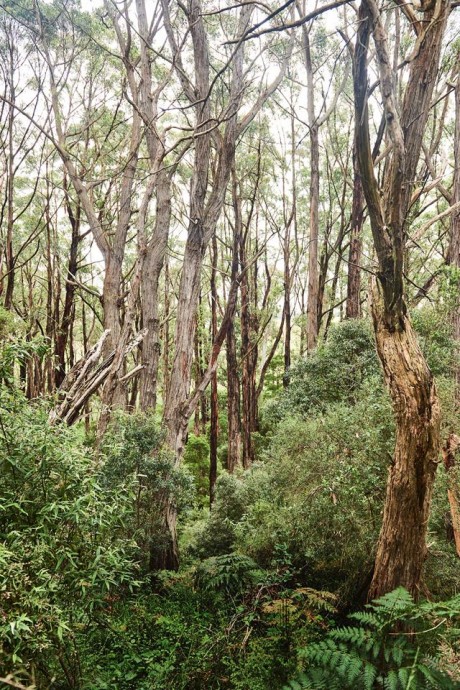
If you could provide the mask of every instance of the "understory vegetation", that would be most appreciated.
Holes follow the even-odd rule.
[[[60,690],[183,690],[368,689],[460,688],[458,562],[452,542],[445,471],[438,469],[429,531],[424,593],[418,603],[401,588],[368,605],[366,599],[381,520],[387,471],[394,445],[394,423],[367,320],[352,320],[335,326],[313,355],[292,367],[289,388],[266,395],[256,441],[257,459],[249,471],[225,472],[226,437],[221,433],[220,468],[214,505],[210,511],[204,496],[208,453],[206,437],[191,437],[182,468],[175,469],[158,421],[149,415],[116,415],[100,447],[82,426],[49,425],[49,404],[27,401],[8,377],[8,357],[24,361],[39,350],[18,340],[4,343],[0,417],[0,603],[1,675],[20,686]],[[415,316],[419,335],[442,396],[445,436],[453,420],[452,343],[440,313],[427,308]],[[181,565],[179,572],[153,571],[149,565],[160,540],[161,505],[172,496],[179,506]]]
[[[460,690],[460,0],[61,0],[0,0],[0,690]]]

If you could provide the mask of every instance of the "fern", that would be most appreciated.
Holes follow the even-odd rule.
[[[365,611],[353,613],[348,617],[354,624],[330,631],[325,638],[304,648],[299,654],[304,669],[297,678],[285,686],[284,690],[323,690],[321,688],[347,690],[460,690],[460,685],[437,667],[437,650],[446,633],[446,622],[460,616],[460,598],[456,597],[448,602],[438,603],[427,602],[417,603],[405,589],[398,588],[367,606]]]
[[[195,586],[199,589],[206,593],[217,592],[222,591],[228,593],[235,593],[241,591],[247,586],[255,583],[260,576],[260,571],[256,563],[250,558],[246,556],[237,554],[227,554],[209,558],[201,562],[195,573]]]

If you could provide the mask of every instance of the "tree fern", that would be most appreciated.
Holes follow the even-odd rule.
[[[437,652],[440,643],[449,631],[447,622],[460,616],[460,598],[456,597],[448,602],[439,603],[427,602],[417,603],[406,590],[400,588],[385,595],[366,607],[364,611],[353,613],[349,617],[353,624],[330,631],[325,638],[302,649],[299,655],[304,669],[297,678],[285,686],[284,690],[318,690],[326,689],[355,690],[454,690],[460,688],[460,684],[437,667]]]

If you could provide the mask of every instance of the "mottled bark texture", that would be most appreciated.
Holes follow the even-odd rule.
[[[434,380],[418,344],[407,310],[404,297],[403,270],[406,224],[408,220],[411,196],[440,58],[441,45],[450,3],[441,0],[421,8],[423,20],[412,25],[416,35],[416,46],[412,55],[402,106],[396,104],[393,87],[394,77],[388,52],[386,36],[378,7],[374,0],[363,0],[360,9],[354,65],[354,80],[357,154],[378,262],[378,271],[372,294],[372,312],[377,350],[393,405],[396,424],[396,441],[394,457],[389,472],[383,519],[377,550],[373,577],[368,596],[371,600],[399,586],[405,586],[416,597],[422,587],[422,572],[426,551],[426,533],[433,483],[440,450],[440,410]],[[391,159],[387,162],[381,187],[375,176],[369,136],[367,54],[371,34],[375,47],[387,132],[392,146]]]

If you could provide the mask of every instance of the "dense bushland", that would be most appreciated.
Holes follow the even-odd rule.
[[[117,415],[98,450],[80,427],[49,426],[46,403],[29,403],[12,384],[2,389],[0,416],[1,501],[0,532],[1,670],[40,688],[119,690],[230,688],[241,690],[270,690],[291,682],[291,688],[383,688],[454,687],[458,676],[456,626],[460,612],[459,601],[417,604],[403,591],[388,596],[372,608],[353,615],[344,628],[346,613],[363,607],[370,578],[394,436],[391,411],[366,321],[349,321],[335,327],[314,355],[292,367],[289,387],[265,401],[256,464],[249,470],[231,475],[221,470],[212,511],[204,505],[207,447],[204,437],[191,437],[184,468],[175,470],[158,423],[147,415]],[[426,579],[427,589],[435,599],[448,600],[458,589],[458,565],[450,538],[445,472],[439,471],[430,526]],[[451,377],[452,345],[448,335],[440,336],[434,312],[425,311],[416,316],[421,339],[441,386],[447,431],[453,414]],[[151,572],[150,561],[158,545],[160,506],[172,495],[180,507],[180,536],[183,564],[180,573]],[[223,433],[220,454],[225,464],[226,439]],[[16,361],[22,348],[15,344],[11,362]]]

